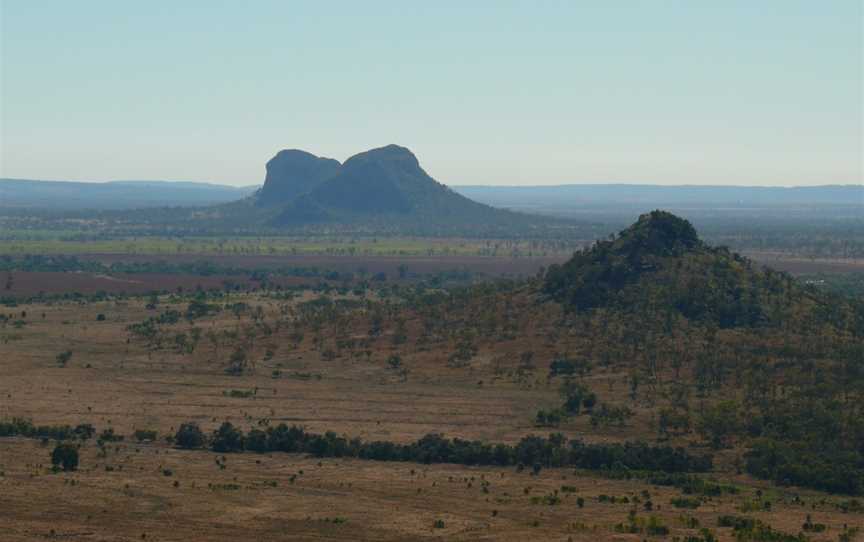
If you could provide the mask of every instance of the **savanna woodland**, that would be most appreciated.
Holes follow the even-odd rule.
[[[689,540],[854,540],[864,515],[864,306],[859,297],[792,276],[700,239],[691,222],[667,212],[654,210],[623,230],[560,259],[487,255],[499,269],[471,270],[471,258],[448,270],[421,257],[350,256],[356,267],[284,266],[260,257],[252,267],[242,261],[9,254],[2,259],[6,285],[0,330],[3,377],[0,401],[0,479],[6,540],[76,536],[109,540],[111,531],[142,539],[237,539],[252,533],[265,539],[580,539],[631,536]],[[42,278],[109,281],[111,288],[36,290],[21,284]],[[499,268],[520,260],[508,273]]]

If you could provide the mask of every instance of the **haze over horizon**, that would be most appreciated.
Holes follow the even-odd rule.
[[[394,142],[412,149],[429,175],[448,185],[552,185],[589,183],[760,186],[861,184],[864,177],[862,82],[862,5],[858,1],[730,3],[645,2],[621,4],[484,2],[428,6],[383,2],[332,5],[258,2],[253,7],[205,2],[122,4],[96,0],[79,3],[4,0],[0,5],[0,177],[61,180],[179,179],[241,186],[263,183],[265,163],[281,148],[297,148],[342,161],[359,152]]]

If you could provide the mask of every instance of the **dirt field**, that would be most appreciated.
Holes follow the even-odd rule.
[[[495,370],[497,361],[483,353],[465,368],[447,367],[445,352],[418,352],[404,360],[411,373],[402,379],[386,366],[387,349],[376,349],[370,356],[326,358],[307,341],[293,348],[282,331],[262,341],[276,349],[270,360],[258,359],[251,374],[231,377],[225,373],[226,345],[221,351],[204,341],[190,354],[179,353],[167,345],[153,350],[128,334],[125,327],[155,314],[139,300],[88,303],[64,302],[3,308],[9,321],[0,331],[0,421],[22,416],[42,425],[92,423],[99,431],[111,427],[127,440],[107,444],[103,453],[92,440],[83,446],[79,471],[51,473],[49,457],[53,445],[16,437],[0,439],[0,540],[13,542],[50,539],[107,541],[268,540],[640,540],[648,536],[615,531],[632,514],[645,520],[653,515],[671,531],[667,538],[699,535],[699,527],[709,527],[720,540],[733,540],[731,529],[716,526],[719,515],[734,514],[757,518],[785,532],[798,533],[808,515],[828,528],[814,540],[835,540],[845,527],[864,523],[864,514],[840,511],[841,498],[793,488],[779,489],[738,475],[721,456],[717,478],[737,484],[740,494],[709,498],[694,510],[676,508],[671,502],[681,491],[637,481],[611,480],[597,473],[548,468],[536,476],[515,469],[310,458],[294,454],[218,454],[203,450],[178,450],[163,440],[185,421],[196,421],[207,433],[226,420],[246,430],[264,421],[300,424],[315,432],[331,431],[367,440],[412,441],[430,432],[494,442],[513,442],[526,435],[550,432],[534,426],[534,413],[560,402],[556,389],[541,376],[514,379]],[[584,416],[557,428],[572,439],[617,440],[653,435],[649,418],[638,415],[627,429],[592,430]],[[226,311],[194,323],[202,329],[231,330],[249,324]],[[624,392],[619,375],[599,371],[591,376],[607,401]],[[135,429],[155,429],[161,437],[154,443],[136,443],[130,436]],[[263,305],[267,315],[276,310],[271,300],[240,293],[231,300]],[[68,350],[74,353],[65,368],[57,365],[56,354]],[[515,357],[526,345],[513,345],[513,351],[499,353],[507,359]],[[183,308],[166,297],[159,309]],[[627,502],[610,503],[600,495],[627,497]],[[231,397],[230,390],[252,391],[249,397]],[[773,508],[750,509],[766,498]]]
[[[4,540],[10,542],[51,539],[100,541],[273,540],[640,540],[642,536],[615,532],[614,525],[626,521],[630,509],[637,509],[637,517],[661,517],[675,536],[698,535],[698,529],[685,527],[684,520],[692,518],[716,532],[721,540],[732,540],[730,528],[716,528],[718,515],[739,514],[740,498],[715,499],[694,510],[680,510],[669,503],[679,492],[638,482],[609,480],[567,470],[547,470],[536,476],[502,469],[440,465],[429,466],[354,460],[317,460],[282,454],[236,454],[227,456],[224,470],[214,461],[217,454],[176,450],[162,446],[122,444],[98,458],[94,447],[84,451],[81,471],[51,475],[41,464],[48,451],[34,441],[1,440],[4,475],[0,480]],[[845,525],[861,520],[862,515],[843,513],[817,495],[799,494],[807,506],[795,503],[793,495],[766,490],[775,504],[770,512],[747,513],[787,532],[798,532],[807,515],[828,527],[821,540],[833,540]],[[552,506],[532,503],[532,498],[558,493],[562,502]],[[628,498],[629,503],[600,502],[600,494]],[[645,501],[653,502],[653,512],[645,512]]]
[[[103,293],[136,295],[152,292],[205,289],[217,288],[222,290],[227,282],[242,288],[257,288],[261,284],[241,275],[225,275],[203,276],[164,273],[108,274],[81,272],[27,272],[17,271],[3,275],[12,277],[12,286],[2,291],[2,296],[19,297],[27,297],[41,294],[58,295],[75,293],[86,294]],[[269,281],[282,287],[305,285],[310,286],[321,281],[317,278],[289,277],[274,277]]]

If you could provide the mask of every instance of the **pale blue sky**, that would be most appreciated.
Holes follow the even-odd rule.
[[[862,0],[522,1],[340,1],[72,1],[0,0],[0,47],[0,177],[93,180],[124,179],[182,179],[253,185],[263,180],[265,162],[281,148],[298,148],[341,160],[368,148],[396,142],[413,149],[428,172],[446,184],[549,184],[595,182],[794,185],[862,182],[862,127],[863,121]]]

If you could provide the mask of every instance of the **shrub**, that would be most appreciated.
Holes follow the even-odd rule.
[[[55,468],[61,468],[65,471],[72,471],[76,470],[79,463],[79,455],[77,447],[67,443],[61,443],[55,447],[51,454],[51,461]]]
[[[701,504],[701,500],[694,498],[679,497],[671,500],[671,504],[678,508],[697,509]]]
[[[100,434],[98,440],[102,442],[118,442],[124,440],[124,436],[115,433],[113,428],[107,428]]]
[[[62,352],[56,356],[57,364],[61,367],[65,367],[71,359],[73,354],[71,350],[66,351]]]
[[[153,430],[148,430],[140,429],[135,431],[133,436],[136,440],[140,442],[145,441],[155,441],[157,438],[157,431]]]
[[[196,423],[183,423],[175,434],[175,442],[179,447],[189,449],[202,447],[204,443],[204,434]]]
[[[244,450],[244,440],[243,433],[229,422],[225,422],[214,432],[211,445],[213,450],[221,453],[232,452],[238,452]]]

